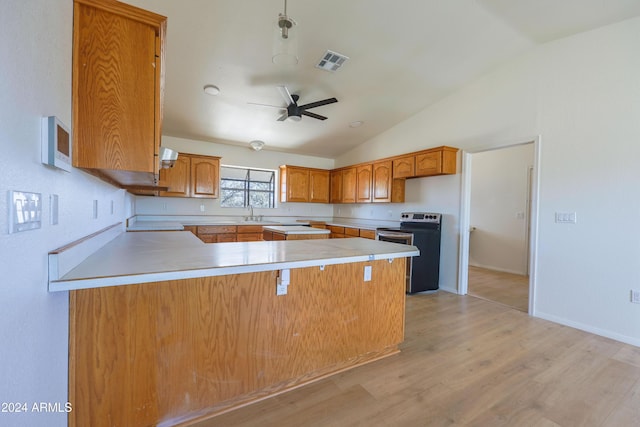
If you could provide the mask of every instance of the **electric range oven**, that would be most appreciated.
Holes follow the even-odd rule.
[[[377,240],[385,241],[416,246],[420,251],[420,255],[407,259],[407,271],[406,292],[410,294],[427,291],[435,291],[439,289],[439,273],[440,257],[441,227],[442,215],[437,213],[419,212],[407,212],[401,214],[402,221],[399,228],[381,228],[376,231]]]

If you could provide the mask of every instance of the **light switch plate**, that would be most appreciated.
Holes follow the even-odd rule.
[[[50,225],[56,225],[58,224],[59,216],[59,196],[55,194],[51,194],[50,197]]]
[[[17,191],[8,191],[8,212],[9,234],[29,230],[41,228],[42,208],[42,198],[40,193],[36,193]]]
[[[555,222],[557,223],[561,223],[576,224],[576,212],[556,212],[555,215]]]

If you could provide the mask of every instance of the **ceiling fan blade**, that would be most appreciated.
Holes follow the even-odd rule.
[[[295,102],[289,91],[286,86],[278,86],[278,89],[286,103],[287,103],[287,106],[293,104],[295,104]]]
[[[321,120],[326,120],[327,118],[327,117],[313,113],[306,111],[305,112],[304,110],[299,113],[302,115],[306,115],[306,116]]]
[[[299,109],[308,109],[317,107],[321,106],[338,102],[339,101],[335,98],[331,98],[319,101],[318,101],[300,106],[299,105]]]
[[[278,121],[283,121],[287,119],[288,115],[286,112],[280,116],[277,120]]]
[[[280,109],[282,110],[286,110],[287,107],[285,106],[278,106],[274,105],[266,104],[259,103],[247,102],[247,104],[261,106],[267,107]]]

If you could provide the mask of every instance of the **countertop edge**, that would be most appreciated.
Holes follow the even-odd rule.
[[[174,280],[208,277],[269,271],[285,269],[310,267],[328,265],[341,264],[410,257],[419,255],[418,249],[391,253],[350,256],[337,258],[291,261],[266,264],[260,264],[210,268],[190,270],[182,270],[169,272],[147,273],[120,276],[84,279],[66,280],[57,280],[49,282],[49,292],[56,292],[115,286],[122,286]]]

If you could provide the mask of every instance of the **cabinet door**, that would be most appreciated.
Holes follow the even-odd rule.
[[[424,176],[437,175],[441,174],[442,170],[442,154],[439,150],[435,152],[425,153],[416,155],[416,168],[415,172],[416,176]]]
[[[357,166],[357,178],[356,180],[357,184],[356,203],[364,203],[371,202],[372,172],[372,165],[371,164],[367,165]]]
[[[329,203],[330,172],[327,170],[309,170],[309,201],[316,203]]]
[[[356,203],[357,183],[356,167],[342,170],[343,185],[342,188],[342,203]]]
[[[286,170],[286,201],[291,202],[309,202],[309,170],[305,168],[287,167]]]
[[[392,182],[392,161],[388,161],[373,163],[373,193],[372,202],[391,202]]]
[[[191,176],[190,172],[191,158],[188,156],[180,154],[174,164],[172,168],[160,170],[160,175],[159,185],[162,187],[168,187],[168,190],[159,192],[159,196],[180,197],[190,197],[190,188]]]
[[[393,178],[409,178],[415,176],[415,156],[412,155],[393,160]]]
[[[342,203],[343,176],[341,169],[336,171],[331,171],[330,176],[330,203]]]
[[[219,159],[215,158],[195,156],[191,158],[191,197],[204,198],[217,198],[219,194]]]
[[[159,138],[156,134],[156,104],[158,100],[155,74],[160,72],[156,56],[156,48],[158,28],[127,16],[80,3],[74,3],[73,101],[73,166],[83,168],[157,173],[157,158]]]

